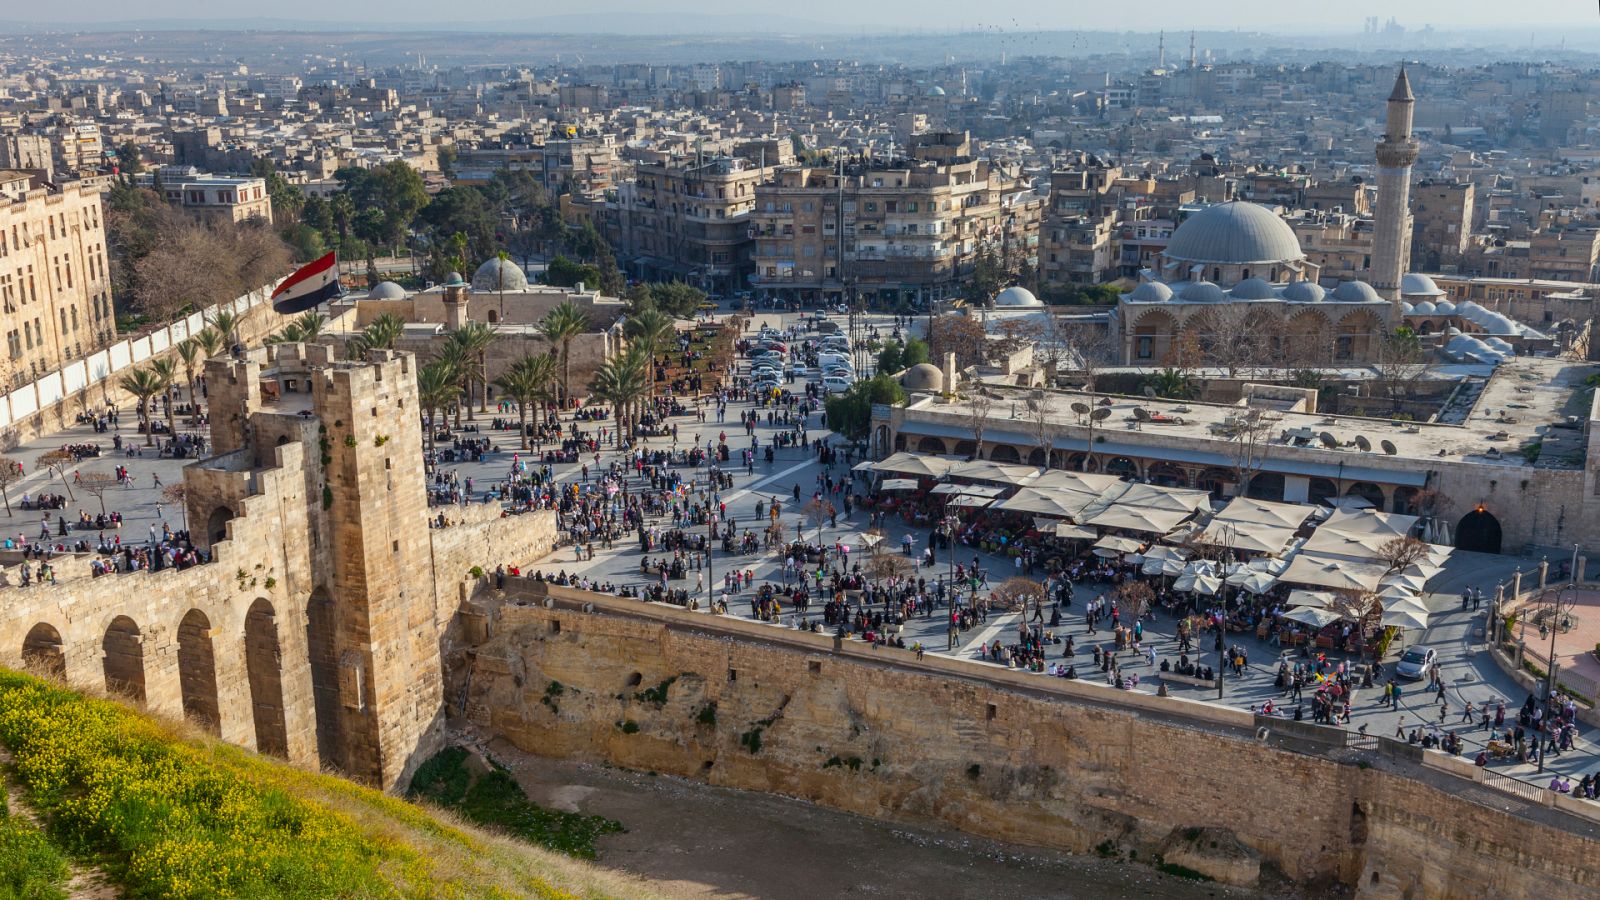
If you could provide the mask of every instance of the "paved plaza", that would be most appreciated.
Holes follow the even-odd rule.
[[[1385,707],[1381,686],[1355,692],[1348,728],[1385,736],[1429,722],[1462,735],[1470,759],[1487,736],[1483,729],[1460,722],[1464,704],[1506,703],[1511,721],[1527,694],[1491,660],[1482,638],[1488,608],[1462,610],[1460,591],[1475,586],[1489,594],[1516,569],[1533,570],[1538,561],[1456,552],[1428,587],[1429,626],[1421,636],[1406,635],[1409,643],[1423,643],[1439,651],[1446,690],[1443,721],[1438,698],[1421,682],[1407,683],[1398,711]],[[188,460],[161,459],[149,451],[130,457],[126,448],[143,446],[132,410],[123,409],[119,426],[102,434],[83,424],[19,447],[8,455],[24,464],[27,476],[10,490],[12,513],[0,532],[33,540],[40,532],[40,513],[20,509],[22,495],[68,494],[73,471],[110,473],[115,465],[127,465],[133,482],[106,492],[106,510],[123,514],[122,540],[148,541],[151,529],[184,528],[181,509],[162,503],[156,482],[177,483]],[[786,540],[804,526],[806,540],[816,542],[818,528],[803,521],[793,492],[809,498],[828,471],[808,447],[778,448],[770,464],[758,454],[753,473],[730,464],[733,486],[719,494],[730,516],[742,523],[757,523],[756,505],[781,498]],[[658,579],[641,575],[638,542],[630,536],[580,562],[570,545],[542,560],[496,560],[553,576],[563,572],[617,585],[649,585]],[[1024,615],[1001,612],[961,634],[958,647],[947,651],[946,616],[932,615],[911,620],[902,635],[907,645],[920,642],[928,652],[989,666],[978,653],[983,644],[1014,644]],[[1228,640],[1245,648],[1250,663],[1241,677],[1227,677],[1221,702],[1241,708],[1259,708],[1265,701],[1291,705],[1274,682],[1279,659],[1294,660],[1301,650],[1277,647],[1247,634],[1230,634]],[[466,437],[488,438],[493,449],[481,462],[441,463],[438,470],[474,481],[473,503],[509,474],[519,444],[514,431],[490,431],[493,407],[475,420],[482,430]],[[1072,605],[1062,608],[1056,637],[1073,639],[1080,678],[1104,678],[1091,663],[1092,646],[1111,644],[1105,623],[1091,636],[1084,620],[1084,604],[1109,586],[1080,582]],[[1177,620],[1159,609],[1146,627],[1143,648],[1154,648],[1156,663],[1127,651],[1117,658],[1124,674],[1139,674],[1141,692],[1155,692],[1160,660],[1178,660]],[[747,446],[737,417],[747,404],[731,404],[725,423],[697,423],[692,415],[677,417],[681,442],[659,437],[645,445],[650,449],[687,448],[697,434],[701,444],[724,430],[734,455]],[[712,555],[709,585],[722,592],[722,573],[732,566],[754,573],[756,585],[784,580],[772,551],[729,556],[718,548]],[[65,481],[38,465],[38,458],[48,450],[74,443],[99,443],[103,454],[66,470]],[[1600,770],[1600,755],[1584,730],[1574,751],[1550,757],[1546,767],[1573,777]],[[869,524],[869,511],[858,508],[847,516],[841,507],[837,522],[821,528],[821,543],[852,543]],[[904,534],[910,534],[919,555],[930,533],[895,522],[887,527],[886,552],[898,552]],[[978,552],[979,564],[996,584],[1013,571],[1014,561]],[[75,520],[79,511],[99,513],[98,500],[79,491],[63,510],[49,514]],[[1209,634],[1196,639],[1194,658],[1203,665],[1218,665]],[[730,615],[752,616],[752,589],[730,596]],[[765,323],[786,327],[800,320],[796,314],[759,314],[751,330]],[[568,483],[584,477],[579,463],[554,465],[557,480]],[[950,561],[941,551],[934,566],[919,571],[931,581],[948,574]],[[1174,695],[1215,701],[1214,692],[1169,684]],[[809,438],[830,438],[819,412],[808,420]],[[1533,767],[1495,763],[1496,770],[1533,778]],[[780,427],[768,426],[763,418],[755,433],[764,448]],[[849,462],[842,453],[830,472],[837,479],[848,476]],[[868,317],[886,336],[894,325],[891,316]],[[1585,629],[1600,624],[1600,609],[1580,618]],[[622,458],[609,448],[601,453],[602,466]],[[791,612],[772,627],[794,627],[797,617]],[[1061,662],[1059,645],[1047,651],[1050,663]],[[694,589],[693,573],[672,587]],[[975,553],[963,548],[958,561],[970,565]],[[125,451],[112,450],[112,438],[120,433]],[[201,432],[180,417],[180,431]],[[702,612],[709,607],[709,592],[699,600]],[[704,483],[705,468],[691,470]]]

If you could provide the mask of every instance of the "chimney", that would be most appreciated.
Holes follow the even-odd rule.
[[[944,389],[947,394],[954,394],[957,386],[956,361],[956,353],[947,351],[944,361],[943,379]]]

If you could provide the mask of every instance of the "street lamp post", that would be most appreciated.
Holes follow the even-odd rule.
[[[1544,697],[1547,714],[1550,702],[1554,697],[1557,685],[1556,637],[1562,624],[1563,595],[1576,591],[1576,571],[1579,545],[1575,544],[1569,574],[1568,584],[1551,593],[1552,601],[1548,625],[1550,640],[1547,658],[1547,667]],[[1542,773],[1544,769],[1544,751],[1541,747],[1538,757],[1538,771]],[[1572,602],[1570,594],[1565,602],[1569,609]],[[1548,723],[1548,715],[1541,720]],[[1538,738],[1543,739],[1542,733]]]
[[[949,572],[949,586],[951,602],[951,608],[955,606],[956,586],[954,580],[954,533],[959,524],[959,519],[954,513],[947,513],[943,520],[945,528],[947,544],[946,548]]]
[[[713,512],[708,515],[708,542],[706,552],[707,590],[707,607],[710,612],[715,613],[713,556],[718,520],[717,514]]]
[[[1217,674],[1217,697],[1220,702],[1224,695],[1224,674],[1226,667],[1226,651],[1225,642],[1227,602],[1226,597],[1226,563],[1231,560],[1236,526],[1232,523],[1224,523],[1221,532],[1223,544],[1222,570],[1224,574],[1219,588],[1222,612],[1221,620],[1218,625],[1217,638],[1220,665]]]

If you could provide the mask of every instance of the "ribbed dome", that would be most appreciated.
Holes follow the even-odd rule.
[[[1283,291],[1281,296],[1288,302],[1301,303],[1319,302],[1324,299],[1326,292],[1320,285],[1312,281],[1302,280],[1290,284]]]
[[[1285,221],[1266,207],[1242,201],[1233,201],[1208,207],[1193,215],[1176,229],[1163,255],[1170,260],[1224,264],[1262,264],[1283,263],[1304,259],[1304,254],[1292,229]]]
[[[943,374],[939,368],[929,363],[922,363],[910,367],[901,378],[902,385],[905,389],[913,391],[943,391]]]
[[[1163,302],[1171,299],[1173,295],[1172,289],[1167,285],[1158,281],[1149,281],[1139,284],[1132,293],[1128,295],[1128,300],[1136,302]]]
[[[995,307],[1016,308],[1041,307],[1045,305],[1036,298],[1032,292],[1020,286],[1013,286],[1003,289],[995,298],[994,303]]]
[[[402,300],[406,298],[407,292],[402,286],[392,281],[383,281],[374,286],[367,294],[367,299],[382,300]]]
[[[1220,287],[1213,283],[1201,280],[1186,283],[1179,294],[1180,299],[1186,302],[1221,302],[1226,300],[1227,296]]]
[[[496,292],[500,290],[518,292],[528,290],[528,281],[523,271],[513,262],[496,257],[485,262],[475,271],[471,284],[472,291]]]
[[[1442,296],[1446,293],[1439,288],[1428,275],[1417,273],[1409,273],[1402,276],[1401,287],[1401,296],[1412,297],[1416,296],[1431,297]]]
[[[1229,293],[1234,300],[1262,300],[1277,299],[1277,294],[1273,286],[1263,279],[1256,277],[1251,277],[1240,282]]]
[[[1342,282],[1331,295],[1332,300],[1342,302],[1383,302],[1382,299],[1372,287],[1364,281],[1356,280]]]

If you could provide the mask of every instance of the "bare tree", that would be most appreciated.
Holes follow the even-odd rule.
[[[973,434],[975,443],[974,458],[982,460],[985,428],[994,408],[995,400],[980,384],[967,400],[967,422]]]
[[[817,542],[820,547],[822,543],[822,528],[835,514],[835,508],[831,502],[823,498],[814,498],[805,505],[803,510],[807,523],[817,528]]]
[[[1402,570],[1414,563],[1427,557],[1430,548],[1427,543],[1409,535],[1394,537],[1378,547],[1378,555],[1388,566],[1388,571],[1392,573]]]
[[[0,500],[3,500],[8,517],[13,514],[9,503],[8,488],[23,478],[22,463],[10,457],[0,456]]]
[[[1085,323],[1075,323],[1061,326],[1056,330],[1065,349],[1061,353],[1061,361],[1074,371],[1080,374],[1084,382],[1084,389],[1091,394],[1095,394],[1097,376],[1102,370],[1119,362],[1118,349],[1108,330],[1103,326]]]
[[[107,511],[105,507],[105,493],[117,486],[117,480],[109,474],[102,472],[88,472],[78,475],[78,486],[88,494],[96,498],[99,504],[101,514],[105,515]]]
[[[1044,468],[1049,469],[1053,467],[1053,427],[1049,417],[1050,409],[1050,396],[1045,390],[1036,390],[1031,392],[1026,402],[1037,445],[1043,454]]]
[[[914,562],[903,555],[890,552],[875,552],[868,560],[867,570],[875,583],[880,583],[892,577],[905,577],[914,571]]]
[[[1408,328],[1402,327],[1394,332],[1378,335],[1373,367],[1377,376],[1377,384],[1387,400],[1390,414],[1397,413],[1415,391],[1416,384],[1432,369],[1432,353],[1422,346],[1419,336]]]
[[[1243,370],[1260,367],[1271,363],[1271,332],[1264,326],[1268,318],[1249,305],[1228,303],[1209,306],[1201,310],[1191,321],[1189,329],[1199,344],[1202,361],[1223,369],[1230,378],[1235,378]]]
[[[161,496],[164,502],[176,504],[180,509],[182,516],[183,529],[187,532],[187,514],[186,505],[187,491],[185,482],[179,481],[164,486]]]
[[[1148,611],[1155,598],[1154,592],[1147,581],[1140,580],[1129,580],[1118,586],[1114,592],[1120,615],[1127,621],[1136,621]]]
[[[980,323],[966,316],[954,315],[944,315],[933,318],[929,328],[928,337],[930,356],[936,365],[942,366],[946,353],[955,352],[958,370],[981,364],[986,360],[987,335]]]
[[[75,501],[75,495],[65,474],[67,468],[76,464],[76,458],[69,452],[61,448],[57,448],[41,455],[38,460],[38,465],[48,468],[63,484],[67,491],[69,498]]]
[[[1030,602],[1041,602],[1044,595],[1044,589],[1041,583],[1032,579],[1019,576],[1007,579],[995,589],[994,596],[999,603],[1013,610],[1026,611]]]
[[[1269,455],[1271,435],[1276,423],[1265,417],[1259,409],[1248,409],[1227,422],[1225,434],[1232,440],[1232,468],[1235,478],[1235,496],[1245,496],[1251,484],[1264,465]]]

